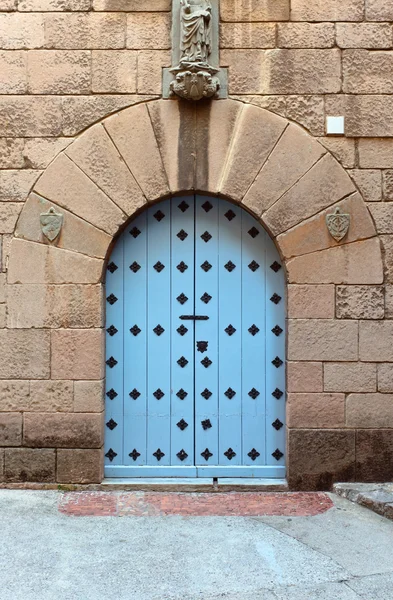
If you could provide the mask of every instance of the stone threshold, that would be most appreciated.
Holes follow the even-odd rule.
[[[336,494],[367,508],[386,518],[393,520],[393,483],[383,483],[379,484],[365,483],[338,483],[334,485],[333,489]]]

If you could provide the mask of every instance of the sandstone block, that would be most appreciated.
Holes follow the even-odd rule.
[[[22,207],[21,203],[0,202],[0,233],[13,233],[15,226],[17,220],[19,215]]]
[[[6,274],[4,273],[0,273],[0,303],[2,303],[6,302],[7,293],[6,278]]]
[[[229,90],[230,94],[254,94],[269,93],[267,89],[265,81],[266,73],[266,55],[265,51],[257,49],[241,50],[243,49],[226,49],[221,52],[221,62],[223,66],[229,66]]]
[[[393,235],[381,235],[380,239],[382,243],[383,251],[383,256],[385,275],[385,279],[387,283],[393,283]]]
[[[8,278],[9,283],[86,283],[98,283],[101,278],[103,264],[102,260],[93,258],[58,248],[14,238],[12,244],[10,255]]]
[[[138,71],[137,84],[138,94],[147,94],[159,96],[162,92],[162,71],[164,67],[169,67],[171,64],[171,53],[167,50],[145,50],[138,52]]]
[[[115,234],[126,219],[126,215],[88,177],[64,154],[60,154],[51,164],[35,185],[35,191],[39,194],[76,214],[98,228],[110,234]]]
[[[393,169],[391,170],[387,170],[383,172],[383,196],[385,200],[393,200]]]
[[[22,435],[22,414],[20,413],[8,412],[0,412],[0,446],[17,446],[21,445]]]
[[[287,98],[286,117],[303,126],[311,133],[315,136],[320,136],[325,134],[325,115],[324,100],[323,96],[307,95],[298,95],[294,96],[290,95]]]
[[[28,381],[2,380],[0,383],[0,412],[9,412],[24,411],[29,409],[30,402],[29,393],[30,387]]]
[[[0,48],[9,49],[26,49],[39,48],[44,46],[44,27],[42,15],[38,14],[25,15],[18,13],[12,14],[0,14]]]
[[[345,50],[343,53],[343,91],[346,93],[363,94],[361,93],[390,94],[393,92],[393,52],[382,51],[354,50]]]
[[[336,316],[340,319],[383,319],[385,310],[384,289],[380,286],[337,286],[336,291]]]
[[[66,153],[77,166],[110,198],[114,201],[127,216],[134,214],[146,201],[141,190],[103,126],[99,124],[92,128],[79,138],[66,149]]]
[[[91,6],[90,0],[20,0],[18,3],[18,10],[21,11],[47,12],[78,11],[78,12],[90,10]]]
[[[113,11],[128,12],[126,11],[134,12],[139,11],[146,12],[167,11],[171,11],[171,0],[146,0],[142,3],[138,0],[93,0],[93,10],[98,11]]]
[[[127,15],[127,48],[134,49],[167,49],[171,48],[171,14],[163,12],[149,13],[134,12]]]
[[[120,14],[102,13],[84,13],[50,14],[44,16],[45,32],[45,46],[48,48],[71,49],[116,49],[125,47],[126,15]]]
[[[276,30],[274,23],[254,23],[250,22],[242,23],[236,23],[222,23],[220,30],[220,47],[224,49],[238,48],[243,49],[248,48],[252,49],[261,48],[275,48]]]
[[[337,23],[336,28],[336,35],[337,45],[341,48],[379,49],[392,47],[392,31],[391,26],[387,23],[382,24],[368,23]]]
[[[380,244],[377,238],[371,239],[344,245],[290,259],[287,263],[288,278],[290,283],[316,283],[357,284],[381,284],[383,280],[383,268]]]
[[[246,102],[270,111],[281,116],[286,116],[287,104],[287,96],[278,96],[243,94],[235,95],[237,94],[231,94],[231,98],[242,102]]]
[[[5,480],[10,483],[15,482],[55,482],[56,459],[55,449],[14,448],[5,449]]]
[[[291,21],[362,21],[364,16],[363,0],[329,0],[329,3],[324,0],[313,0],[313,3],[306,0],[292,0],[291,7]]]
[[[34,285],[8,285],[8,327],[13,328],[79,328],[102,327],[102,289],[100,285]]]
[[[348,427],[352,427],[368,429],[385,428],[393,428],[393,394],[382,394],[374,393],[372,394],[350,394],[346,401],[346,422]]]
[[[91,51],[33,50],[28,53],[28,76],[29,92],[35,94],[81,94],[90,92],[91,84]]]
[[[393,167],[393,140],[389,139],[361,139],[359,142],[359,160],[361,168],[384,168],[388,169]]]
[[[0,326],[1,328],[5,328],[6,327],[7,315],[7,307],[5,304],[1,304],[0,307]]]
[[[326,113],[330,115],[335,115],[339,114],[345,116],[345,128],[347,137],[393,137],[393,124],[390,117],[393,109],[393,98],[389,95],[369,95],[353,94],[347,95],[343,94],[341,95],[332,95],[326,96]],[[378,168],[378,164],[374,167]]]
[[[334,482],[341,481],[351,481],[355,479],[355,432],[348,430],[290,430],[288,438],[288,455],[289,473],[288,473],[290,489],[317,490],[329,490]]]
[[[291,361],[287,363],[287,386],[288,392],[323,392],[323,370],[321,362],[295,362]]]
[[[393,6],[389,3],[387,3],[383,0],[369,0],[366,4],[366,18],[371,21],[393,21]]]
[[[328,429],[333,429],[345,426],[345,394],[309,393],[289,393],[287,407],[287,423],[289,428]]]
[[[278,47],[285,48],[298,48],[302,49],[309,48],[333,48],[335,40],[335,29],[333,23],[287,23],[278,25]]]
[[[122,50],[98,50],[92,52],[92,91],[100,93],[136,93],[137,89],[137,52]]]
[[[93,450],[89,449],[85,450],[77,449],[59,449],[57,453],[57,482],[62,483],[76,483],[80,484],[95,483],[101,483],[104,476],[103,471],[103,454],[102,450],[98,449]]]
[[[0,365],[0,379],[24,379],[29,378],[44,379],[49,377],[50,337],[50,333],[42,330],[22,330],[0,329],[0,350],[2,358]]]
[[[119,151],[148,200],[152,200],[167,195],[169,191],[165,172],[147,106],[142,104],[129,109],[111,117],[105,121],[105,127]]]
[[[343,168],[349,169],[354,168],[355,164],[355,139],[340,138],[326,137],[322,137],[317,140],[342,164]]]
[[[301,361],[358,361],[358,323],[350,321],[345,321],[318,319],[301,320],[297,319],[290,319],[288,323],[288,360]]]
[[[43,96],[39,97],[0,96],[0,136],[13,137],[57,136],[61,134],[62,121],[61,100],[60,98],[47,97]]]
[[[325,155],[310,170],[263,215],[263,221],[275,236],[298,224],[305,219],[333,204],[356,190],[351,180],[339,164],[331,155]]]
[[[29,411],[48,412],[73,412],[73,381],[31,381],[30,388],[30,400]]]
[[[290,5],[289,0],[222,0],[220,8],[220,15],[222,20],[231,22],[235,21],[285,21],[289,19],[290,11]]]
[[[347,363],[324,363],[324,390],[327,392],[340,392],[344,393],[357,392],[361,393],[368,392],[376,392],[376,364],[368,363]]]
[[[57,247],[62,248],[90,256],[100,258],[105,258],[112,237],[100,230],[61,207],[31,192],[18,221],[15,236],[27,240],[43,243],[48,243],[42,232],[40,224],[40,214],[48,211],[50,207],[54,207],[56,211],[62,213],[64,217],[62,229],[55,243]]]
[[[357,481],[372,482],[383,482],[390,481],[393,467],[393,431],[389,430],[358,430],[356,433],[356,467]]]
[[[13,11],[17,10],[17,4],[16,0],[0,0],[0,7],[1,11],[7,12],[8,11]]]
[[[393,321],[360,321],[359,326],[359,350],[360,360],[364,361],[385,362],[393,361],[393,346],[392,342],[393,328]]]
[[[5,453],[4,449],[1,449],[0,452],[0,482],[3,482],[4,480],[4,453]]]
[[[388,285],[388,283],[385,287],[385,314],[386,318],[391,319],[393,318],[393,285]]]
[[[393,214],[393,206],[391,203],[379,202],[375,204],[369,205],[369,209],[374,220],[378,234],[393,234],[393,224],[392,220]]]
[[[23,151],[23,158],[26,166],[33,169],[45,169],[49,164],[72,140],[68,138],[33,138],[25,140]]]
[[[380,170],[364,169],[353,170],[349,173],[358,187],[365,201],[370,202],[380,202],[382,199],[382,179]]]
[[[335,314],[335,289],[333,285],[288,285],[288,317],[291,318],[309,319],[307,318],[320,319],[325,319],[334,318]]]
[[[0,51],[0,94],[26,94],[27,86],[26,56],[24,52],[14,51]]]
[[[324,148],[317,143],[312,141],[308,135],[299,127],[291,124],[285,131],[244,197],[243,203],[255,213],[259,215],[266,210],[292,186],[301,178],[304,173],[312,167],[321,157],[325,153]],[[296,153],[293,152],[296,147]]]
[[[88,448],[101,448],[103,441],[103,420],[100,414],[66,413],[24,413],[24,427],[23,432],[24,440],[24,444],[33,447]]]
[[[24,139],[2,138],[0,141],[0,163],[2,169],[21,169],[24,165],[23,153],[24,145]]]
[[[324,211],[304,221],[300,224],[284,233],[278,236],[277,241],[279,247],[283,255],[287,257],[297,256],[319,251],[331,247],[335,247],[340,243],[347,243],[371,237],[375,235],[375,227],[365,203],[359,194],[355,193]],[[351,221],[349,230],[343,241],[337,242],[330,234],[326,224],[326,219],[328,215],[333,214],[336,208],[340,208],[341,212],[351,215]]]
[[[42,172],[29,169],[24,169],[22,170],[1,170],[0,189],[0,201],[19,202],[24,202],[31,188]]]
[[[104,381],[74,381],[74,412],[81,412],[88,413],[86,412],[101,413],[104,409]]]
[[[381,363],[377,365],[378,391],[384,393],[393,393],[393,363]]]
[[[1,267],[4,273],[5,272],[6,272],[8,268],[8,263],[10,250],[11,242],[13,238],[12,235],[8,234],[3,234],[1,237],[1,250],[0,254],[1,260]]]
[[[104,375],[104,368],[103,345],[104,338],[102,329],[69,330],[64,329],[52,331],[51,345],[52,350],[51,365],[52,379],[77,379],[75,380],[97,379],[101,380]]]

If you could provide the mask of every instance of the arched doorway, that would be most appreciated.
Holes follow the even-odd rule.
[[[150,207],[130,223],[117,241],[108,263],[106,282],[106,398],[105,475],[111,477],[285,477],[285,276],[278,253],[273,242],[259,223],[243,209],[219,198],[193,195],[173,198]]]

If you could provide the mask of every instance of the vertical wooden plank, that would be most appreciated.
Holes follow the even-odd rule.
[[[123,353],[123,301],[124,297],[123,290],[123,243],[122,238],[116,245],[109,260],[106,275],[106,384],[105,407],[105,465],[123,465],[123,428],[124,424],[123,409],[124,400],[123,393],[123,383],[122,379],[124,358]]]
[[[180,320],[181,315],[194,315],[194,196],[187,196],[183,198],[172,198],[171,264],[171,311],[172,315],[170,328],[171,344],[171,464],[177,466],[189,466],[194,465],[194,322],[189,320]]]
[[[124,246],[124,293],[123,306],[117,308],[124,313],[124,394],[124,465],[138,466],[149,464],[146,448],[147,442],[146,434],[147,428],[147,365],[146,361],[147,341],[147,277],[148,273],[147,256],[147,213],[144,212],[128,226],[122,235],[122,239]]]
[[[244,211],[242,215],[242,349],[242,369],[243,373],[242,396],[243,401],[242,412],[242,437],[243,441],[242,458],[242,464],[256,467],[265,464],[265,429],[266,407],[265,380],[266,375],[265,366],[265,339],[266,333],[265,320],[265,297],[266,293],[265,280],[265,248],[267,235],[263,228],[248,214]]]
[[[219,201],[219,305],[218,315],[219,337],[219,451],[220,458],[219,463],[227,468],[242,464],[242,377],[241,371],[242,359],[241,333],[242,327],[242,299],[241,295],[242,265],[241,231],[242,213],[241,209],[225,201]]]
[[[218,211],[219,199],[201,196],[196,196],[195,223],[195,314],[201,316],[208,316],[209,320],[199,320],[195,322],[195,443],[196,465],[207,466],[219,464],[218,389],[218,310],[219,306],[218,289],[218,273],[219,269],[218,258]],[[202,342],[207,342],[207,349]]]
[[[171,208],[169,200],[148,209],[148,252],[147,319],[147,362],[148,366],[147,383],[148,420],[147,427],[147,449],[148,463],[157,467],[171,465],[170,420],[171,395],[170,391],[171,347],[170,337],[171,325],[170,321],[171,307],[171,258],[170,254],[171,236]],[[159,325],[165,330],[162,335],[158,335],[154,330]]]

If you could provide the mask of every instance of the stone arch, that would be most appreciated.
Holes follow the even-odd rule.
[[[197,191],[224,197],[244,207],[258,219],[274,239],[287,269],[288,284],[295,284],[289,296],[288,361],[345,360],[354,354],[352,346],[357,340],[356,322],[335,320],[334,303],[324,312],[314,310],[312,303],[319,286],[304,288],[311,284],[342,284],[382,284],[383,272],[380,245],[373,222],[363,198],[344,169],[321,144],[296,124],[258,107],[233,100],[223,100],[200,104],[163,100],[156,100],[127,108],[90,127],[57,156],[34,185],[19,218],[10,250],[8,282],[18,297],[28,294],[31,314],[38,314],[43,305],[54,307],[44,318],[30,319],[16,309],[8,315],[10,328],[32,327],[52,329],[52,380],[97,381],[103,378],[103,357],[97,349],[102,341],[103,310],[95,298],[91,311],[83,295],[62,293],[59,309],[50,288],[60,284],[95,286],[103,281],[103,268],[114,238],[129,219],[149,203],[180,193]],[[308,479],[298,476],[299,439],[294,435],[289,447],[289,471],[293,486],[309,488],[328,485],[331,480],[321,465],[309,465]],[[343,242],[337,244],[328,233],[325,218],[336,206],[351,214],[351,228]],[[51,206],[65,215],[61,235],[51,245],[41,233],[39,216]],[[82,428],[88,439],[90,434],[95,443],[71,439],[64,447],[98,449],[102,440],[96,430],[103,418],[98,415],[93,426],[87,418]],[[348,467],[343,450],[332,478],[347,478]],[[296,408],[289,402],[289,426],[302,428]],[[309,295],[310,302],[297,300],[298,291]],[[59,358],[62,352],[69,354],[63,362]],[[86,400],[85,414],[91,414]],[[39,292],[31,288],[32,283],[39,287]],[[70,422],[79,421],[75,414]]]

